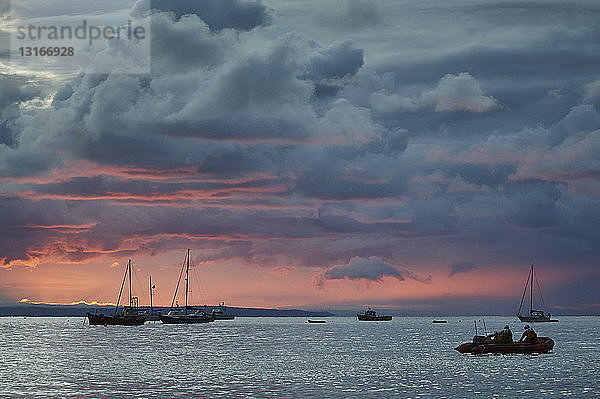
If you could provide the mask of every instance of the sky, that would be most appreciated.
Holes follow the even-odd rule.
[[[534,263],[546,306],[554,314],[599,314],[600,306],[600,12],[598,1],[464,1],[330,0],[326,1],[152,0],[119,12],[133,19],[151,21],[151,68],[147,73],[97,72],[93,66],[108,65],[100,53],[81,73],[66,75],[11,69],[7,50],[0,52],[0,302],[115,303],[126,262],[131,258],[135,267],[134,291],[146,305],[149,274],[156,285],[154,303],[169,305],[187,247],[191,249],[194,278],[190,278],[193,302],[239,306],[359,309],[369,306],[403,312],[513,314],[518,308],[530,265]],[[59,0],[54,8],[31,8],[39,13],[61,10]],[[11,7],[0,5],[1,21],[6,21]],[[0,38],[7,43],[6,28]]]

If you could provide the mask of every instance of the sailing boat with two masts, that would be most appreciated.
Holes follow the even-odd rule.
[[[113,315],[105,315],[101,313],[86,313],[90,325],[139,325],[144,324],[146,318],[138,312],[138,297],[132,296],[131,273],[131,259],[129,259],[125,272],[121,286]],[[125,283],[125,282],[129,276],[128,282],[129,292],[129,306],[124,306],[122,313],[118,313],[120,301]]]
[[[207,314],[204,310],[198,309],[193,309],[188,306],[189,277],[190,255],[190,249],[187,249],[186,259],[185,260],[181,270],[171,305],[171,311],[169,311],[167,315],[159,315],[161,321],[166,324],[184,324],[207,323],[214,321],[216,319],[211,315]],[[183,309],[177,308],[173,308],[175,303],[182,275],[185,269],[185,305]]]
[[[525,322],[559,322],[555,319],[551,319],[551,315],[549,313],[545,313],[544,310],[538,310],[534,309],[534,286],[537,285],[538,290],[540,293],[541,305],[542,309],[545,308],[541,294],[541,289],[540,289],[534,274],[534,265],[532,264],[525,287],[517,315],[520,321]],[[521,312],[528,289],[529,287],[529,314],[523,315]]]

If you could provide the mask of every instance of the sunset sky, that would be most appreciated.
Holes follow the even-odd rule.
[[[262,0],[152,0],[152,15],[143,11],[145,2],[118,11],[129,19],[151,21],[151,73],[83,73],[70,75],[11,68],[7,24],[11,7],[0,4],[0,170],[0,302],[115,302],[128,258],[135,262],[134,290],[146,306],[149,274],[156,285],[155,304],[169,305],[187,247],[191,249],[195,277],[191,279],[194,302],[235,306],[361,309],[366,306],[418,312],[510,314],[516,312],[531,263],[535,264],[547,307],[554,314],[600,314],[600,16],[598,1],[530,1]],[[60,1],[55,6],[20,8],[18,18],[56,16]],[[94,65],[106,65],[108,51],[91,61]]]

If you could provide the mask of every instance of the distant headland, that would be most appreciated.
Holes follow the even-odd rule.
[[[28,303],[0,303],[0,317],[7,316],[62,317],[68,316],[73,317],[85,317],[86,312],[93,312],[97,311],[109,314],[114,310],[114,306],[92,305],[83,304],[67,305]],[[228,312],[233,314],[237,317],[330,317],[335,315],[325,311],[308,311],[296,309],[279,309],[257,308],[231,307],[227,307]],[[205,306],[197,306],[194,308],[207,309],[217,308],[218,305],[211,306],[206,304]],[[154,307],[155,310],[166,310],[168,308]]]

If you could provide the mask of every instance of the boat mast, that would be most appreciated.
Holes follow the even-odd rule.
[[[531,272],[530,291],[530,315],[532,315],[533,307],[533,295],[534,297],[533,290],[534,272],[534,266],[532,263],[531,268]]]
[[[187,249],[187,255],[186,272],[186,276],[185,280],[186,284],[185,295],[185,305],[186,313],[187,315],[188,302],[188,298],[189,278],[189,271],[190,253],[190,249]]]
[[[131,260],[130,258],[128,264],[129,282],[129,306],[131,309],[132,305],[132,296],[131,277]]]
[[[151,275],[149,275],[149,279],[150,297],[150,311],[154,310],[153,309],[152,294],[153,287],[152,284]]]
[[[117,313],[120,301],[120,300],[124,286],[127,275],[127,269],[126,267],[125,273],[123,277],[122,284],[119,293],[117,303],[116,305],[114,314],[116,315]]]
[[[184,261],[182,264],[182,265],[175,289],[174,294],[171,305],[171,307],[172,309],[175,303],[180,283],[181,278],[185,267],[185,259]]]

